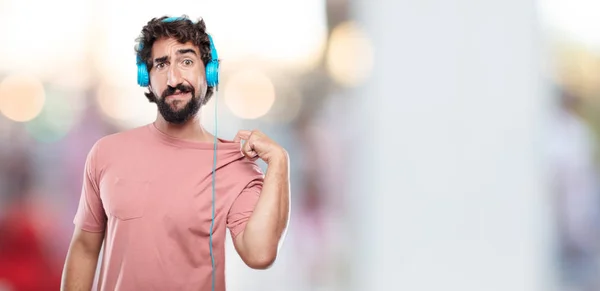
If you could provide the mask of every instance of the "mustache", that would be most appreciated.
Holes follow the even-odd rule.
[[[192,92],[192,96],[194,96],[194,88],[190,86],[183,84],[179,84],[175,87],[167,86],[167,89],[164,90],[161,95],[161,98],[164,98],[170,95],[172,95],[176,93],[178,91],[182,93],[185,93]]]

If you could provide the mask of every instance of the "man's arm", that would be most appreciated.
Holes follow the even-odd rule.
[[[242,259],[249,267],[257,269],[266,269],[275,261],[279,245],[283,240],[284,235],[289,219],[289,205],[290,201],[289,196],[289,163],[287,157],[279,161],[273,161],[269,164],[260,196],[257,205],[246,226],[244,231],[240,232],[235,238],[234,243],[236,249]]]
[[[258,202],[245,227],[234,239],[234,245],[242,260],[250,267],[256,269],[267,269],[275,261],[279,247],[283,241],[284,235],[289,221],[290,201],[289,158],[287,152],[276,144],[263,134],[257,131],[249,132],[241,131],[236,140],[243,139],[247,140],[242,149],[243,153],[251,158],[261,158],[266,162],[268,167]]]
[[[97,142],[90,151],[86,159],[83,177],[83,182],[81,195],[77,211],[74,219],[75,229],[67,255],[64,266],[61,287],[61,291],[76,291],[83,290],[87,291],[91,290],[98,260],[99,253],[101,248],[105,233],[107,219],[100,196],[100,192],[98,178],[96,171],[98,167],[98,151],[99,145]]]
[[[97,266],[99,253],[101,248],[104,237],[104,232],[97,233],[85,231],[76,227],[68,252],[63,271],[61,287],[61,291],[68,291],[91,290]]]

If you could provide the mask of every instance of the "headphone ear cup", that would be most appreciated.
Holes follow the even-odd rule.
[[[149,84],[149,74],[145,62],[144,62],[139,54],[137,54],[136,59],[136,63],[138,71],[137,74],[137,80],[138,84],[142,87],[147,87]],[[139,49],[141,52],[142,47],[143,47],[141,43],[139,45]]]
[[[207,64],[206,69],[206,75],[207,85],[210,87],[214,87],[218,85],[219,83],[219,63],[217,60],[213,60]]]
[[[146,64],[145,63],[142,59],[139,53],[137,54],[136,55],[136,63],[138,71],[137,74],[137,83],[142,87],[147,87],[149,84],[149,75]],[[139,42],[138,47],[138,51],[141,51],[143,48],[143,44]]]
[[[137,80],[138,84],[142,87],[147,87],[149,84],[149,74],[148,74],[146,65],[142,62],[143,63],[138,63],[137,68],[138,66],[138,73]]]

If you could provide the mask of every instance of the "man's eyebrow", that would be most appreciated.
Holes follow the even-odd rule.
[[[197,54],[195,50],[190,48],[186,48],[188,49],[179,49],[177,52],[177,54],[183,55],[181,54],[191,53],[197,56]]]
[[[166,62],[169,58],[168,56],[161,56],[163,57],[156,58],[154,61],[154,63],[162,63]]]
[[[197,56],[197,54],[195,50],[190,48],[185,48],[187,49],[179,49],[177,52],[178,55],[182,55],[185,54],[190,53],[196,56]],[[155,63],[160,64],[158,63],[163,63],[170,59],[169,58],[170,57],[166,56],[166,55],[155,59],[154,62]]]

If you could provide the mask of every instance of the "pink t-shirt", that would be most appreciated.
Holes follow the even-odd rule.
[[[152,123],[145,126],[104,137],[95,143],[87,158],[81,199],[74,221],[75,225],[89,232],[105,232],[104,251],[98,283],[98,290],[122,291],[135,290],[183,290],[206,291],[211,290],[212,278],[212,265],[209,250],[209,235],[212,213],[212,189],[213,143],[199,143],[173,138],[159,131]],[[217,153],[215,220],[213,235],[213,251],[216,268],[215,291],[225,291],[225,252],[224,243],[227,228],[234,238],[243,230],[256,204],[263,185],[263,174],[257,165],[243,156],[239,143],[220,140]]]

